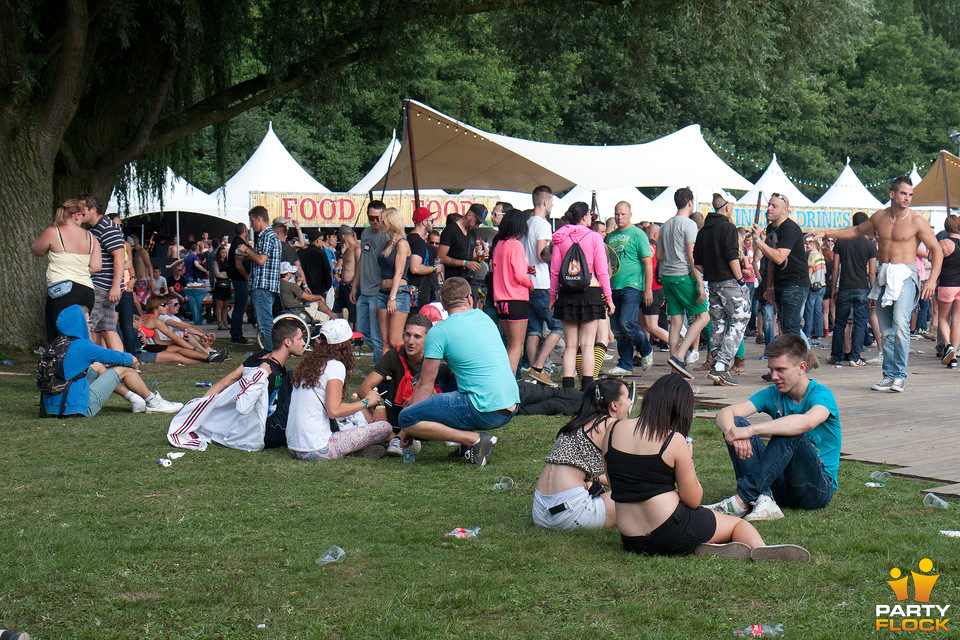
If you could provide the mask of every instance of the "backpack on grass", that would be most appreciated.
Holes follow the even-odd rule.
[[[50,395],[61,395],[61,416],[64,410],[68,391],[73,382],[86,375],[86,370],[83,370],[75,376],[68,380],[65,378],[64,365],[64,358],[74,337],[60,334],[51,342],[40,357],[37,370],[37,387],[42,393]],[[48,417],[44,406],[41,400],[41,417]]]
[[[577,241],[575,240],[564,256],[559,273],[559,286],[563,291],[571,293],[582,293],[588,289],[591,279],[591,275],[584,252]]]

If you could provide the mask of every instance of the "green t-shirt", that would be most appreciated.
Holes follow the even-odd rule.
[[[651,250],[648,236],[633,224],[625,230],[616,230],[606,236],[606,244],[616,253],[620,261],[619,271],[611,277],[611,289],[635,288],[642,291],[644,287],[644,275],[642,258],[651,258]]]

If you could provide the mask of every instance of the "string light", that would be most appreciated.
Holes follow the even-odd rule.
[[[724,146],[724,145],[707,134],[703,134],[704,139],[712,145],[723,151],[727,154],[740,160],[751,164],[759,170],[765,170],[766,166],[762,165],[753,159],[747,158],[736,152]],[[817,181],[808,180],[785,174],[787,178],[793,182],[801,185],[822,188],[829,188],[834,185]],[[899,175],[888,179],[864,184],[867,188],[888,184]],[[917,166],[918,172],[933,163],[938,154],[934,154],[921,164]]]

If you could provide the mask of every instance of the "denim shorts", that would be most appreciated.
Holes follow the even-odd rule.
[[[602,497],[592,497],[586,488],[582,486],[550,495],[543,495],[539,491],[535,491],[532,513],[534,523],[541,528],[556,530],[595,529],[602,529],[605,519],[606,506]],[[563,503],[566,508],[557,514],[551,514],[549,509]]]
[[[533,335],[542,336],[544,326],[548,327],[551,333],[563,334],[562,322],[554,317],[549,311],[550,295],[549,290],[545,289],[535,289],[530,292],[528,307],[529,320],[526,335]]]
[[[401,428],[406,428],[423,421],[436,422],[455,429],[469,431],[482,431],[500,428],[509,422],[515,414],[505,415],[495,411],[481,412],[475,408],[468,394],[456,391],[435,395],[403,409],[400,414],[398,423]]]
[[[396,311],[403,313],[409,313],[411,308],[411,296],[409,290],[409,285],[402,285],[398,287],[396,299]],[[389,290],[380,289],[377,298],[377,310],[387,310],[390,293]]]

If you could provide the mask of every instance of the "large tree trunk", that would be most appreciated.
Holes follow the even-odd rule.
[[[4,127],[0,134],[4,142],[0,146],[0,344],[18,348],[45,343],[44,314],[46,259],[33,256],[29,246],[53,220],[53,157],[43,157],[42,148],[48,146],[37,143],[36,125],[22,122],[20,127]]]

